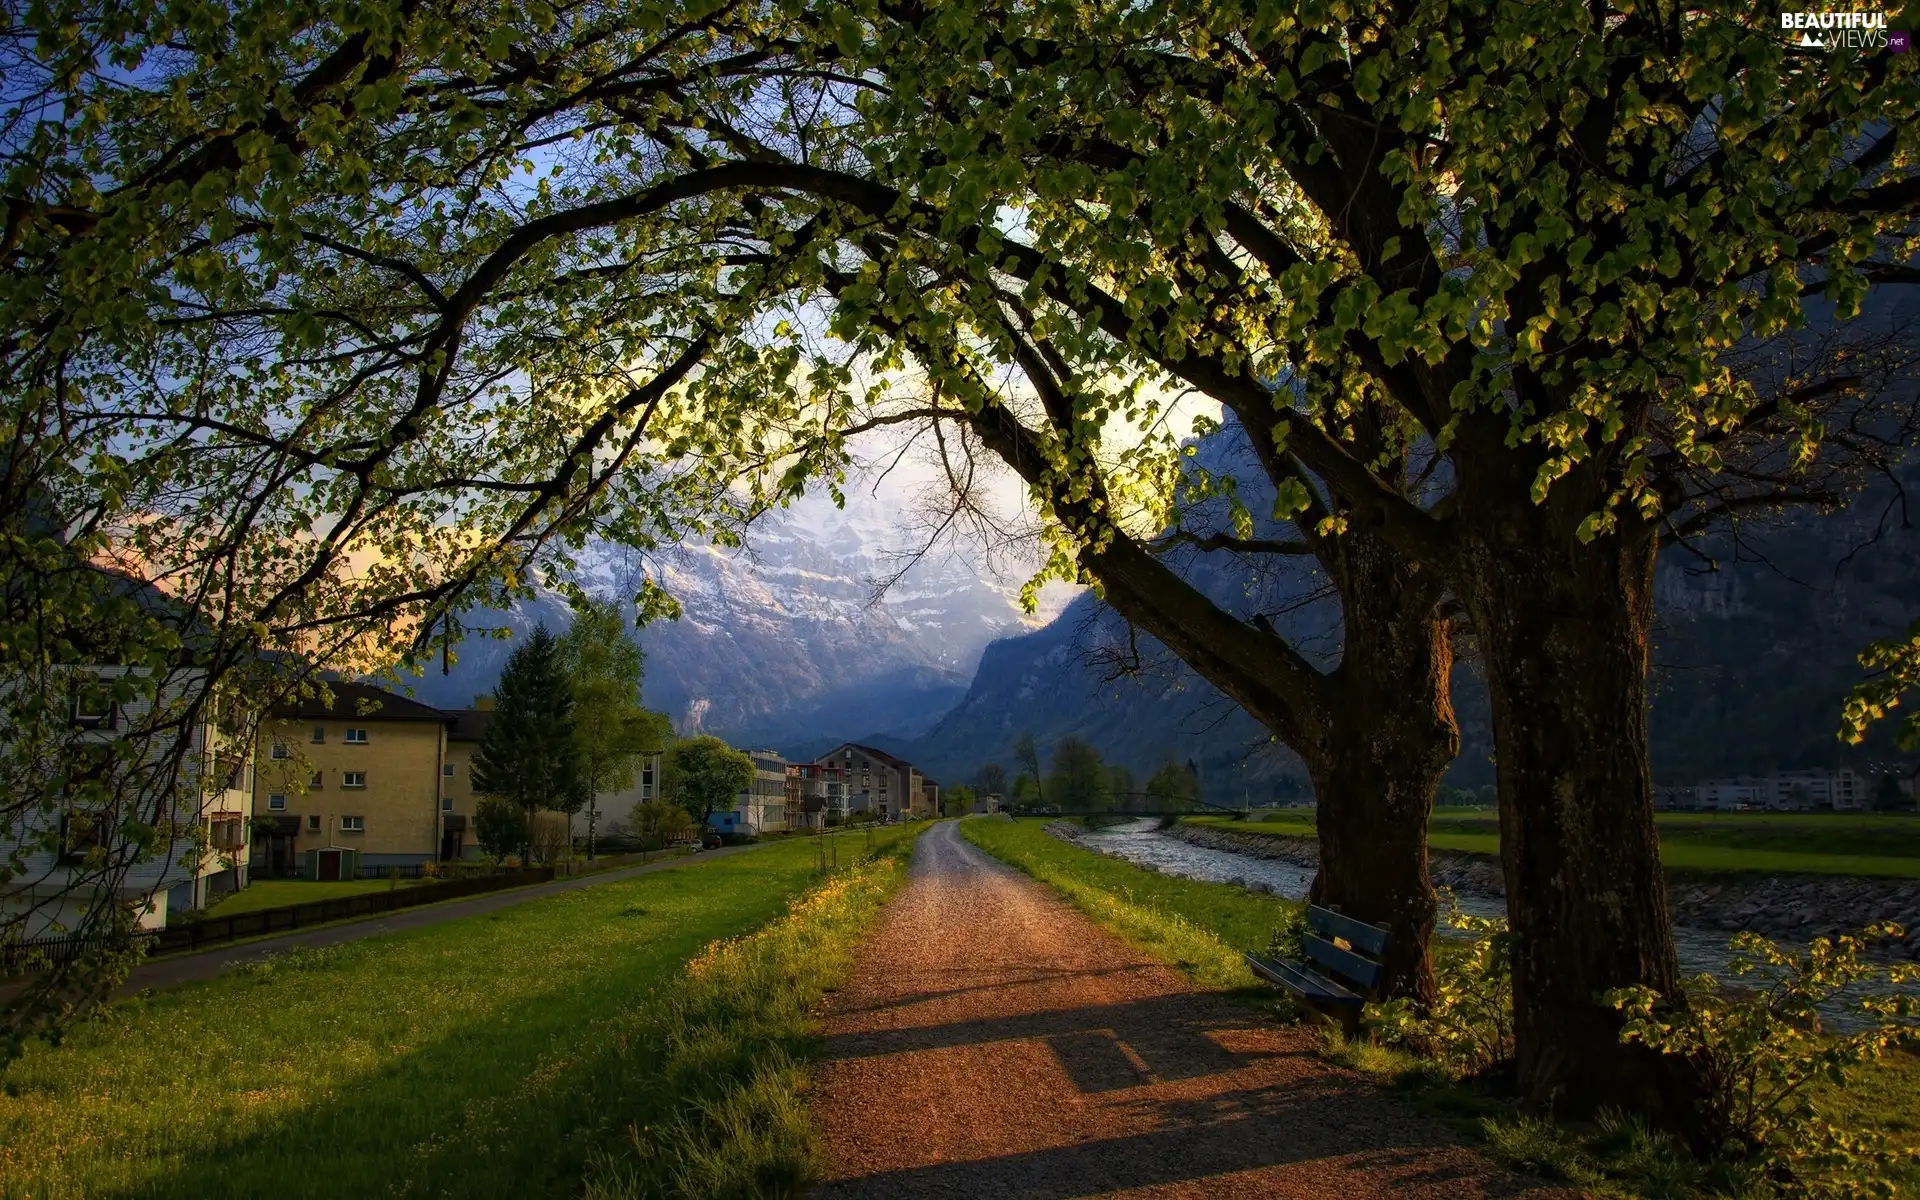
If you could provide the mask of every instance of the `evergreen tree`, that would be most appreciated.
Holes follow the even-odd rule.
[[[476,792],[514,804],[523,814],[523,850],[528,847],[532,815],[538,808],[561,809],[579,793],[579,753],[573,739],[571,686],[561,664],[558,643],[542,623],[509,657],[495,693],[495,706],[474,758],[471,777]]]

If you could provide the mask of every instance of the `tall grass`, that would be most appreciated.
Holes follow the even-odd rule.
[[[904,876],[902,864],[912,839],[899,839],[875,858],[856,864],[794,901],[782,919],[751,935],[716,943],[691,961],[675,982],[634,1010],[634,1025],[620,1043],[628,1049],[626,1069],[654,1081],[664,1118],[653,1123],[629,1122],[620,1142],[591,1156],[584,1191],[591,1200],[642,1197],[794,1197],[819,1175],[818,1145],[804,1099],[806,1064],[816,1046],[811,1030],[812,1013],[826,992],[851,971],[855,943]]]

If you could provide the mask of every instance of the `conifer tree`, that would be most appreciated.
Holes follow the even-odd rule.
[[[534,811],[543,808],[561,809],[577,793],[580,768],[573,732],[571,684],[561,664],[557,641],[541,623],[526,641],[511,652],[495,693],[495,708],[481,739],[472,767],[475,791],[513,803],[521,810],[528,831]],[[526,862],[530,832],[523,840],[522,862]]]

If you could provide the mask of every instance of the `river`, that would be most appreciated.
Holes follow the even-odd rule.
[[[1080,835],[1087,847],[1107,851],[1138,864],[1152,866],[1162,873],[1211,882],[1269,885],[1277,894],[1294,900],[1306,897],[1314,872],[1293,864],[1196,846],[1159,832],[1157,819],[1147,818]],[[1689,975],[1707,972],[1725,976],[1731,956],[1725,932],[1677,927],[1674,932],[1681,969]],[[1503,918],[1507,915],[1504,900],[1474,895],[1456,894],[1461,911],[1474,916]],[[1460,936],[1442,928],[1442,936]]]

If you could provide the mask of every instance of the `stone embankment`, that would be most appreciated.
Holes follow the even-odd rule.
[[[1668,884],[1671,916],[1677,926],[1722,931],[1748,930],[1788,941],[1804,941],[1826,934],[1852,932],[1877,921],[1895,921],[1910,933],[1898,953],[1920,959],[1920,881],[1837,876],[1774,875],[1724,876],[1669,872]],[[1209,849],[1281,861],[1311,869],[1318,864],[1317,844],[1313,839],[1238,832],[1180,824],[1165,831],[1166,835]],[[1505,894],[1498,862],[1483,856],[1443,851],[1430,852],[1430,872],[1435,884],[1466,894],[1499,898]]]

